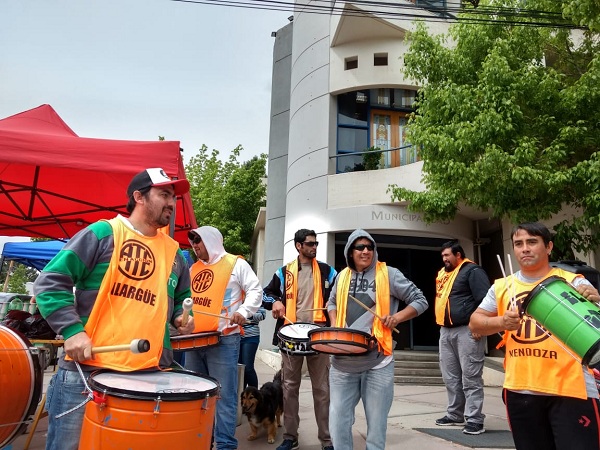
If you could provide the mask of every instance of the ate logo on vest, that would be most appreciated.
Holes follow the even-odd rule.
[[[286,269],[285,280],[285,289],[287,290],[291,290],[292,287],[294,282],[294,276],[292,272],[287,270]]]
[[[134,280],[141,280],[148,279],[153,273],[155,269],[155,258],[151,249],[144,244],[136,240],[126,240],[122,246],[119,255],[119,271],[125,276]]]
[[[201,271],[196,275],[192,281],[192,288],[194,292],[201,293],[209,289],[213,282],[215,277],[213,271],[209,269],[206,269]]]
[[[519,312],[523,318],[520,327],[510,336],[517,342],[523,344],[531,344],[543,341],[550,337],[550,332],[545,329],[542,325],[537,323],[531,316],[524,314],[523,305],[522,306],[523,301],[530,292],[524,292],[516,298],[516,303]],[[511,307],[510,302],[507,308]]]

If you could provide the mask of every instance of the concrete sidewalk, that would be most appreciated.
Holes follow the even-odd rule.
[[[447,399],[444,386],[409,385],[395,385],[394,399],[388,420],[387,447],[411,450],[439,450],[472,448],[480,449],[485,447],[463,446],[451,441],[435,437],[415,430],[419,428],[435,428],[434,420],[445,415]],[[317,438],[317,430],[314,415],[310,378],[306,376],[302,380],[300,392],[300,424],[299,441],[301,450],[321,450],[321,445]],[[501,387],[485,387],[484,411],[486,415],[485,430],[509,430],[504,406],[501,397]],[[246,440],[251,430],[244,415],[236,433],[240,450],[253,449],[274,450],[282,441],[283,429],[279,427],[275,444],[267,444],[266,432],[262,429],[255,441]],[[273,379],[278,362],[278,357],[269,351],[259,350],[255,364],[260,384]],[[354,448],[360,450],[365,449],[366,423],[362,403],[356,407],[356,420],[353,428]],[[47,428],[47,416],[38,423],[29,450],[43,450],[45,446],[45,439]],[[11,445],[2,450],[23,450],[28,434],[20,435]],[[45,387],[52,374],[49,370],[45,375]],[[479,436],[472,436],[471,441],[475,443]],[[176,442],[172,449],[177,450]]]

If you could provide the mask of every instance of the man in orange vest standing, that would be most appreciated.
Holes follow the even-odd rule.
[[[104,368],[127,372],[144,369],[169,367],[174,359],[171,347],[163,347],[170,323],[182,334],[189,334],[195,325],[193,317],[182,327],[183,302],[190,294],[190,279],[186,262],[177,242],[159,230],[168,225],[175,208],[176,196],[189,191],[188,180],[171,180],[161,168],[150,168],[136,175],[127,188],[129,219],[119,215],[113,219],[96,222],[76,234],[46,266],[35,282],[34,288],[37,304],[41,313],[56,333],[64,337],[64,353],[59,362],[59,368],[48,386],[46,407],[49,417],[46,450],[74,450],[78,449],[85,408],[81,407],[87,395],[85,381],[93,370]],[[92,347],[130,343],[136,337],[150,340],[150,350],[146,353],[114,352],[97,354],[92,358]],[[68,411],[66,415],[59,418],[55,416]],[[75,363],[80,363],[81,376]]]
[[[324,309],[336,275],[335,269],[324,263],[316,260],[318,242],[315,230],[301,229],[295,233],[294,242],[298,257],[286,265],[278,269],[267,287],[265,287],[263,304],[277,320],[273,341],[274,346],[279,344],[278,332],[282,326],[297,322],[324,325],[328,324],[328,318]],[[315,414],[318,430],[318,437],[324,450],[333,450],[329,429],[329,355],[322,353],[308,355],[294,354],[292,349],[291,354],[281,352],[282,366],[284,405],[284,425],[285,429],[283,443],[275,450],[290,450],[299,448],[298,438],[299,418],[299,390],[301,382],[301,371],[305,356],[311,380]]]
[[[485,340],[479,335],[470,332],[468,326],[471,314],[476,310],[490,287],[488,276],[482,268],[465,257],[465,253],[458,241],[449,241],[442,245],[441,254],[444,266],[439,272],[436,281],[435,315],[437,324],[441,326],[440,332],[439,351],[440,368],[446,387],[448,398],[447,414],[435,422],[437,426],[460,425],[467,421],[462,433],[475,435],[485,432],[483,424],[485,416],[482,412],[484,396],[483,381],[483,369],[485,357]]]
[[[594,302],[600,301],[598,291],[581,275],[549,266],[549,256],[553,247],[550,230],[538,222],[520,224],[513,228],[511,235],[514,253],[520,268],[516,273],[495,282],[478,308],[472,315],[469,326],[473,333],[488,335],[505,331],[504,342],[506,346],[505,361],[505,376],[503,396],[514,441],[518,450],[554,449],[599,449],[599,396],[593,375],[570,350],[532,317],[523,314],[523,302],[534,288],[549,277],[558,276],[571,283],[578,292],[588,300]]]
[[[220,398],[216,405],[214,440],[217,450],[230,450],[239,448],[235,433],[237,423],[238,383],[238,373],[237,369],[240,345],[240,330],[247,319],[251,318],[262,304],[262,290],[259,280],[249,264],[241,257],[227,253],[224,248],[222,234],[213,226],[203,226],[190,231],[188,237],[198,260],[190,269],[193,306],[196,324],[193,332],[221,331],[221,337],[218,344],[187,352],[185,359],[185,367],[190,370],[216,378],[221,385]]]

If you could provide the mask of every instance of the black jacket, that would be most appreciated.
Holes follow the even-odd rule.
[[[471,315],[478,307],[490,288],[490,282],[487,274],[481,267],[474,263],[467,263],[462,265],[452,287],[449,297],[449,314],[447,307],[445,312],[444,323],[444,327],[454,327],[468,325]]]

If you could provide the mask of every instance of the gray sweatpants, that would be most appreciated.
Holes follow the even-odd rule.
[[[465,419],[469,422],[483,424],[485,417],[482,411],[484,397],[483,380],[482,376],[485,356],[485,337],[475,341],[467,325],[453,328],[442,327],[440,331],[439,352],[440,367],[447,391],[448,399],[447,416],[453,420],[460,420]]]

